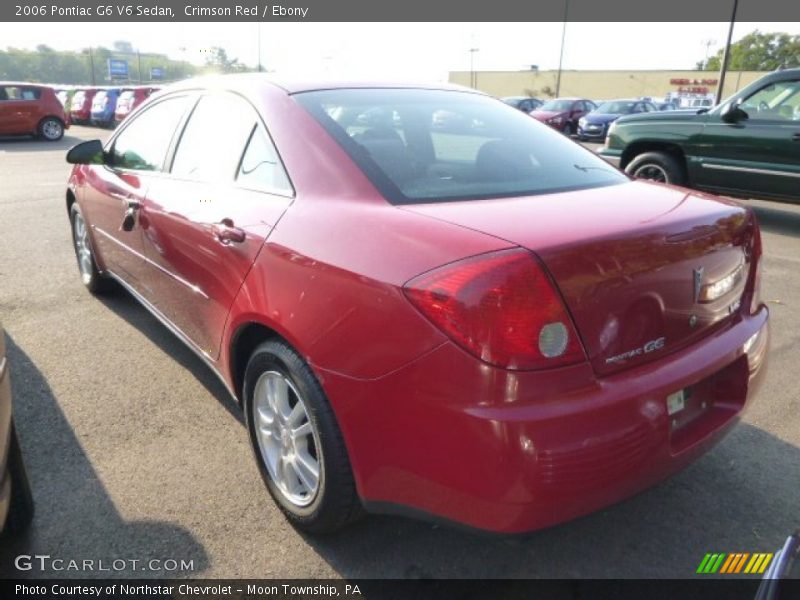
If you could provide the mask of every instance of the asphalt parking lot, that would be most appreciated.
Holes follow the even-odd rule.
[[[63,197],[69,168],[64,159],[65,150],[80,140],[107,136],[109,132],[75,126],[62,141],[0,140],[0,317],[6,328],[17,424],[37,504],[36,518],[27,538],[0,541],[0,574],[19,576],[93,576],[90,572],[13,571],[13,558],[20,554],[42,554],[65,559],[126,560],[122,574],[134,576],[259,577],[598,577],[691,577],[705,552],[773,552],[800,523],[800,314],[800,207],[752,200],[763,228],[765,251],[762,294],[772,313],[772,348],[767,381],[741,424],[714,450],[685,471],[645,493],[579,520],[522,537],[489,537],[394,517],[369,517],[339,535],[315,538],[296,533],[273,504],[259,477],[239,410],[209,369],[122,290],[102,299],[92,297],[80,284]],[[191,562],[191,569],[142,571],[141,563],[151,559]]]

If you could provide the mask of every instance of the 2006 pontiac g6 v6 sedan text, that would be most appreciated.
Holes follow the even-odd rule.
[[[366,510],[422,515],[500,532],[519,532],[548,526],[609,505],[667,477],[709,449],[738,420],[763,373],[768,339],[768,310],[758,299],[760,236],[753,212],[733,202],[651,182],[633,182],[585,149],[498,100],[457,87],[280,84],[254,74],[190,81],[165,89],[130,116],[104,146],[94,140],[74,147],[67,156],[74,166],[66,197],[81,278],[91,292],[100,292],[112,278],[121,284],[206,361],[243,405],[254,452],[267,488],[294,525],[313,532],[337,530]]]

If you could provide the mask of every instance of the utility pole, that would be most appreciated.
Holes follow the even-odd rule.
[[[140,84],[142,83],[141,62],[141,55],[139,50],[137,49],[137,63],[138,83]]]
[[[715,99],[715,105],[719,105],[721,103],[729,57],[732,37],[738,6],[738,0],[733,0],[733,7],[726,45],[724,49],[721,65],[718,86]]]
[[[563,57],[565,42],[565,38],[568,14],[568,8],[569,0],[564,0],[564,18],[563,22],[561,44],[559,62],[556,85],[555,98],[559,97],[562,71]]]

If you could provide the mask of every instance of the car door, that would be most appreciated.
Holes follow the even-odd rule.
[[[697,180],[698,185],[759,197],[800,198],[800,78],[767,84],[741,102],[740,107],[749,118],[726,123],[722,118],[722,110],[709,115],[698,149],[700,167]]]
[[[175,148],[169,177],[152,182],[142,211],[144,239],[150,269],[148,280],[156,307],[205,355],[214,359],[218,356],[222,333],[233,300],[271,230],[292,201],[293,190],[264,124],[251,104],[240,96],[227,92],[211,92],[203,95],[196,104]]]
[[[81,205],[92,231],[93,240],[107,267],[137,291],[144,294],[144,251],[141,228],[136,226],[128,232],[121,227],[127,210],[139,207],[145,200],[146,191],[153,179],[159,177],[173,137],[188,106],[188,97],[179,95],[168,97],[153,105],[125,125],[106,145],[107,164],[90,166],[86,171],[86,181],[82,188]]]

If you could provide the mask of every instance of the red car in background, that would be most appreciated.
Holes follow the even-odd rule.
[[[88,124],[91,119],[91,110],[94,97],[100,88],[83,88],[76,91],[72,98],[70,115],[73,123],[80,124]]]
[[[117,129],[108,142],[88,141],[71,149],[66,159],[74,165],[65,198],[81,280],[91,293],[101,293],[112,279],[124,287],[209,365],[241,404],[258,467],[270,494],[295,526],[311,532],[335,531],[366,510],[431,516],[499,532],[519,532],[548,526],[615,503],[673,474],[710,449],[738,421],[765,374],[769,311],[759,298],[760,234],[752,209],[724,199],[650,182],[633,181],[593,154],[521,112],[479,92],[453,86],[289,85],[254,74],[182,82],[159,93]],[[455,129],[436,127],[437,113],[461,125]]]
[[[117,101],[115,113],[115,121],[118,123],[125,119],[132,111],[140,105],[153,93],[159,90],[159,87],[147,86],[141,86],[132,88],[124,88],[121,93]]]
[[[563,133],[569,135],[577,133],[578,129],[578,120],[596,108],[595,103],[591,100],[579,98],[558,98],[547,102],[529,113],[531,117],[550,126]]]
[[[56,141],[62,138],[65,130],[69,127],[69,118],[65,113],[64,108],[51,87],[25,83],[0,82],[0,135],[33,135],[49,141]]]

